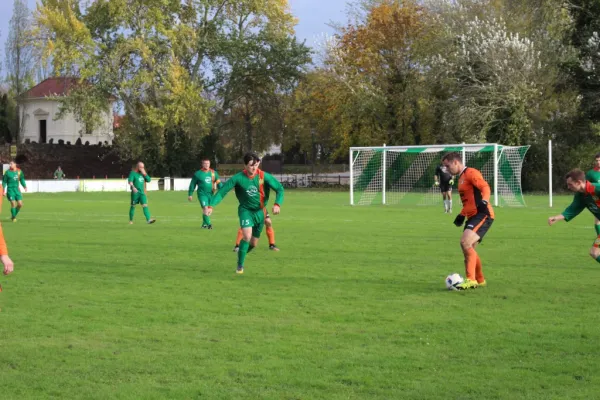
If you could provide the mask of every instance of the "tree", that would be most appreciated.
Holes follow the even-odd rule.
[[[31,40],[32,22],[31,13],[23,0],[14,0],[13,9],[13,14],[9,24],[9,32],[6,44],[6,57],[7,79],[12,95],[15,99],[33,84],[35,63],[36,63],[36,48]],[[12,122],[13,139],[18,142],[21,134],[21,122],[18,117]]]

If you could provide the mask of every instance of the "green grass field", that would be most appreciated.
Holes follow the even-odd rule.
[[[25,194],[25,205],[17,223],[2,223],[16,273],[0,279],[5,291],[0,294],[0,399],[357,399],[593,399],[600,393],[600,266],[586,254],[595,237],[592,216],[586,211],[572,222],[547,227],[547,217],[559,213],[571,198],[557,197],[554,209],[547,208],[547,198],[527,198],[529,208],[497,209],[497,220],[479,249],[489,287],[467,292],[446,292],[443,279],[451,272],[465,274],[458,242],[461,231],[452,225],[453,216],[444,214],[442,207],[393,206],[349,207],[347,193],[288,191],[282,214],[273,220],[281,253],[269,252],[265,235],[257,249],[247,257],[245,275],[235,276],[236,256],[232,249],[237,227],[235,196],[231,193],[213,214],[214,231],[200,230],[201,216],[198,202],[188,203],[185,193],[149,193],[150,207],[158,223],[146,226],[139,208],[134,226],[127,225],[128,194]],[[1,217],[6,222],[9,210],[5,200]]]

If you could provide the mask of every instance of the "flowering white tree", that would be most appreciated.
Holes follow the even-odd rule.
[[[451,87],[452,96],[447,100],[454,114],[453,120],[465,141],[496,141],[508,144],[518,144],[523,142],[531,132],[531,119],[528,112],[537,107],[542,100],[544,90],[543,85],[546,80],[542,78],[545,66],[541,52],[533,41],[516,33],[511,33],[502,19],[481,19],[477,17],[469,20],[467,14],[463,14],[452,23],[446,26],[449,31],[447,37],[451,38],[451,44],[446,47],[447,51],[432,58],[433,71],[437,79],[444,81]]]

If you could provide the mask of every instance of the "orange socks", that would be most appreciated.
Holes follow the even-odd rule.
[[[476,272],[477,262],[478,256],[473,247],[468,249],[468,250],[464,251],[465,259],[465,267],[466,275],[467,279],[475,281],[476,279]]]
[[[476,252],[476,267],[475,274],[477,282],[480,283],[484,282],[485,280],[482,270],[482,263],[480,258],[478,254]]]
[[[242,228],[239,228],[237,235],[236,242],[236,246],[239,246],[241,241],[243,237],[243,235]]]
[[[275,235],[274,230],[271,225],[271,227],[266,227],[266,234],[268,238],[269,242],[269,245],[274,245],[275,243]]]

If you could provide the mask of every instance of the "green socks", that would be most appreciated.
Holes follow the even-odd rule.
[[[129,212],[129,217],[130,221],[133,221],[135,211],[135,207],[133,206],[131,206]]]
[[[600,263],[600,257],[599,255],[596,259],[597,262]]]
[[[151,219],[151,215],[148,207],[143,207],[143,212],[147,222],[148,221]]]
[[[19,207],[18,206],[15,210],[15,217],[17,216],[20,211],[21,208]]]
[[[239,246],[238,257],[238,266],[243,266],[244,264],[245,258],[248,251],[249,245],[249,243],[242,239]]]
[[[255,247],[256,246],[249,245],[248,253],[252,251]]]
[[[11,208],[11,217],[13,220],[16,216],[17,212],[16,210],[18,209],[14,208]]]
[[[211,222],[210,217],[203,214],[203,225],[211,225]]]
[[[595,224],[595,228],[597,235],[599,235],[600,237],[600,224]]]

